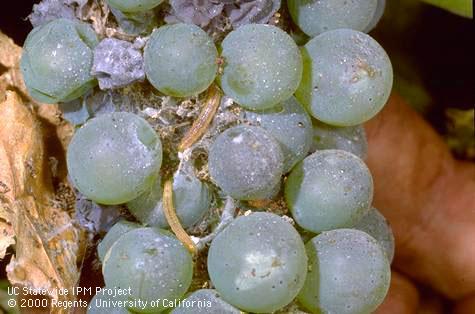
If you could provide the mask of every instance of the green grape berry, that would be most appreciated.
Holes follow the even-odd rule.
[[[152,9],[164,1],[162,0],[106,0],[109,6],[120,11],[129,13],[146,11]]]
[[[280,182],[283,171],[283,164],[284,160],[282,151],[278,142],[264,129],[260,127],[254,126],[239,125],[228,129],[222,133],[216,138],[209,151],[208,164],[211,177],[224,192],[234,198],[242,200],[262,199],[271,198]]]
[[[90,120],[76,131],[69,145],[67,153],[67,164],[70,177],[75,187],[88,198],[98,203],[111,205],[124,203],[136,198],[150,187],[156,179],[161,165],[162,155],[162,148],[160,139],[154,130],[145,120],[134,114],[125,112],[117,112],[98,116]]]
[[[345,0],[289,0],[288,3],[289,12],[294,22],[308,35],[313,37],[330,30],[346,28],[360,31],[364,31],[371,23],[376,12],[378,4],[378,0],[353,0],[349,1]]]
[[[247,109],[260,110],[271,108],[290,98],[297,88],[302,76],[302,59],[297,46],[291,37],[281,29],[274,26],[261,24],[249,24],[242,26],[228,34],[222,43],[222,56],[224,60],[223,74],[220,78],[221,86],[225,94]]]
[[[325,124],[317,120],[313,120],[313,140],[311,150],[309,151],[314,152],[317,150],[330,149],[340,149],[354,154],[360,158],[365,159],[367,155],[367,142],[365,130],[362,125],[359,125],[347,127],[337,127]]]
[[[357,222],[357,223],[351,227],[365,232],[377,240],[380,244],[384,250],[390,263],[393,260],[395,251],[395,241],[393,233],[391,227],[386,219],[377,209],[373,207],[370,211]]]
[[[271,213],[253,213],[247,216],[242,216],[236,219],[220,233],[216,237],[212,242],[208,254],[208,273],[216,289],[227,302],[245,311],[256,313],[268,313],[273,312],[289,304],[295,297],[302,287],[307,273],[307,259],[303,242],[294,227],[279,216]]]
[[[298,298],[305,308],[314,313],[363,314],[372,313],[384,299],[389,288],[391,272],[389,263],[384,252],[376,240],[362,231],[350,229],[339,229],[321,233],[306,244],[306,250],[309,260],[309,269],[304,286],[299,293]]]
[[[97,247],[98,256],[100,261],[103,262],[104,258],[108,251],[112,246],[118,239],[120,237],[124,234],[141,226],[139,224],[122,219],[114,224],[109,230]]]
[[[190,227],[202,219],[203,217],[210,208],[211,202],[211,193],[207,185],[199,180],[194,174],[192,169],[187,169],[186,167],[177,171],[174,176],[173,183],[173,201],[176,213],[182,226],[186,228]],[[163,211],[162,195],[163,191],[160,180],[157,180],[148,190],[137,198],[127,203],[128,209],[138,220],[147,225],[162,228],[170,228]]]
[[[264,111],[250,111],[246,112],[246,118],[252,123],[262,127],[272,135],[280,143],[284,158],[284,172],[288,172],[295,164],[303,159],[308,153],[312,143],[312,123],[309,115],[293,96],[275,107]]]
[[[113,287],[130,287],[131,295],[127,295],[127,300],[142,300],[146,304],[145,309],[138,307],[131,307],[130,310],[141,313],[153,313],[165,310],[167,305],[162,302],[157,302],[152,307],[152,301],[168,299],[168,300],[179,299],[185,294],[191,283],[193,271],[192,257],[183,244],[167,231],[153,228],[139,228],[128,232],[118,239],[110,249],[105,257],[103,265],[103,273],[106,286]]]
[[[352,126],[361,124],[374,116],[382,109],[389,97],[392,86],[393,74],[391,63],[384,49],[370,36],[354,30],[346,29],[339,29],[323,33],[309,41],[302,49],[304,64],[303,78],[299,87],[295,94],[296,98],[304,105],[313,117],[325,123],[336,126]]]
[[[161,92],[167,95],[178,97],[185,97],[194,95],[202,92],[207,89],[214,80],[218,69],[217,62],[217,50],[211,38],[202,29],[195,25],[179,23],[180,24],[166,25],[161,27],[153,32],[145,48],[144,57],[146,75],[151,84]]]
[[[55,19],[48,23],[34,28],[29,34],[24,44],[20,66],[27,89],[32,98],[40,102],[49,103],[66,102],[79,97],[95,86],[97,82],[90,72],[93,60],[93,49],[99,43],[96,35],[90,26],[82,22],[66,19]]]
[[[285,184],[285,199],[294,219],[302,228],[316,233],[337,228],[350,227],[358,221],[369,211],[373,196],[373,182],[371,174],[363,161],[353,154],[340,150],[321,150],[307,157],[293,168]]]

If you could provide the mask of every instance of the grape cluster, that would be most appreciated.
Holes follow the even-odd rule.
[[[67,118],[78,125],[67,150],[67,167],[71,183],[84,197],[98,204],[113,205],[122,204],[129,212],[111,227],[97,247],[106,287],[130,288],[131,294],[118,299],[125,307],[106,310],[99,306],[110,297],[97,294],[91,302],[88,313],[156,313],[166,311],[173,313],[269,313],[293,306],[312,313],[370,313],[383,301],[389,287],[391,262],[394,255],[394,237],[386,219],[372,206],[373,178],[365,162],[367,144],[362,124],[380,111],[388,99],[392,85],[392,66],[383,48],[367,34],[377,23],[384,10],[385,0],[332,1],[326,0],[287,0],[291,20],[310,38],[301,48],[286,31],[289,23],[269,22],[269,13],[281,7],[281,1],[226,1],[221,2],[171,1],[172,11],[190,23],[166,23],[139,39],[134,32],[113,38],[103,38],[105,34],[70,16],[46,21],[34,28],[26,40],[20,67],[30,96],[40,102],[59,103]],[[140,19],[145,33],[170,6],[162,0],[107,0],[117,25]],[[190,114],[194,122],[174,125],[169,118],[170,103],[195,104],[204,98],[202,112]],[[220,9],[204,23],[195,16],[203,7]],[[149,96],[144,104],[132,96],[134,90],[147,91]],[[225,27],[217,27],[216,20],[223,10],[223,19],[231,17]],[[226,8],[249,10],[247,16],[236,16],[236,10],[225,14]],[[106,107],[101,98],[107,98],[107,110],[92,109]],[[182,144],[172,139],[183,136]],[[155,19],[149,23],[143,19],[151,16]],[[176,300],[172,304],[155,300]],[[188,116],[175,110],[175,116]]]

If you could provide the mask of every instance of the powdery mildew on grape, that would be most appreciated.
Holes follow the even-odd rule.
[[[327,31],[331,30],[344,28],[362,31],[366,30],[372,21],[377,9],[378,4],[378,0],[288,0],[288,5],[291,16],[295,23],[308,35],[313,37]]]
[[[103,262],[104,258],[108,251],[117,240],[123,235],[128,232],[140,227],[140,224],[121,219],[112,226],[109,230],[106,235],[97,246],[98,256],[101,262]]]
[[[182,243],[169,233],[160,229],[144,228],[138,228],[126,233],[115,242],[104,258],[103,271],[106,286],[115,287],[130,287],[132,292],[131,299],[141,299],[147,301],[148,305],[147,312],[164,311],[163,302],[158,302],[160,307],[150,308],[151,301],[156,300],[156,295],[172,300],[181,298],[186,292],[191,284],[193,269],[192,258]],[[134,312],[141,309],[133,308]]]
[[[313,140],[311,150],[309,151],[314,152],[317,150],[328,149],[340,149],[354,154],[360,158],[365,159],[367,155],[367,141],[365,131],[362,125],[347,127],[336,127],[328,125],[316,120],[313,120]]]
[[[302,59],[297,46],[289,35],[275,26],[259,24],[249,24],[240,27],[227,35],[222,44],[222,56],[225,62],[220,82],[224,92],[242,106],[251,109],[263,109],[270,108],[287,99],[294,93],[300,81],[302,74]]]
[[[67,156],[68,171],[76,187],[89,198],[100,203],[109,204],[117,204],[129,201],[135,198],[151,185],[160,167],[162,158],[162,149],[160,140],[150,126],[142,119],[130,113],[113,113],[99,116],[91,120],[78,130],[70,143]]]
[[[293,169],[285,184],[285,198],[295,220],[302,228],[317,233],[322,231],[351,226],[368,212],[373,198],[373,181],[369,170],[362,160],[350,153],[340,150],[322,150],[312,154],[306,158]]]
[[[144,65],[143,57],[139,50],[135,48],[133,44],[126,41],[110,38],[106,38],[97,45],[94,50],[93,65],[92,64],[91,74],[97,77],[100,89],[111,89],[125,86],[135,81],[142,80],[145,78]]]
[[[384,252],[376,240],[362,231],[350,229],[339,229],[321,233],[306,244],[306,250],[309,260],[309,270],[304,286],[298,296],[299,301],[307,308],[313,312],[348,314],[359,313],[372,313],[383,300],[389,288],[390,278],[390,266]]]
[[[59,101],[68,101],[79,97],[93,87],[96,83],[89,72],[92,65],[92,50],[98,43],[96,35],[88,25],[77,21],[65,19],[57,19],[36,28],[29,34],[25,42],[21,60],[21,70],[30,95],[37,101],[49,103],[55,103]]]
[[[360,230],[365,232],[370,235],[377,240],[385,251],[387,257],[390,263],[394,259],[395,245],[395,241],[393,233],[391,227],[386,219],[377,209],[373,207],[370,211],[357,222],[352,228]]]
[[[316,119],[335,126],[350,126],[360,124],[370,119],[380,111],[388,99],[392,86],[392,67],[389,59],[385,51],[376,41],[366,34],[345,28],[326,32],[314,38],[307,43],[302,50],[304,65],[303,79],[295,95],[299,101],[303,104]]]
[[[293,96],[274,108],[265,111],[257,112],[249,111],[245,112],[245,117],[251,124],[260,126],[267,130],[279,143],[281,146],[284,157],[284,172],[288,172],[294,165],[305,157],[309,151],[312,140],[312,123],[308,114],[297,101]]]
[[[304,252],[304,246],[297,231],[288,223],[279,216],[269,213],[253,213],[238,218],[219,234],[213,241],[210,248],[208,258],[208,270],[211,280],[224,299],[231,304],[249,312],[266,313],[272,312],[290,303],[299,291],[303,284],[307,267],[307,258]]]
[[[262,128],[253,126],[247,126],[241,125],[226,130],[216,138],[210,149],[208,163],[211,176],[218,186],[227,194],[238,199],[251,199],[268,198],[272,196],[275,188],[279,183],[283,172],[283,155],[280,146],[277,141]]]
[[[180,24],[167,25],[160,27],[153,32],[144,50],[145,71],[148,79],[153,86],[163,93],[167,95],[179,97],[188,97],[202,92],[209,87],[216,76],[217,70],[217,49],[209,36],[200,28],[194,25],[179,23]]]

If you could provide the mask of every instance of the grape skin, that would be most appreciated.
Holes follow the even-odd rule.
[[[260,127],[253,126],[240,125],[228,129],[219,135],[211,146],[209,152],[208,160],[209,172],[212,178],[221,189],[228,195],[241,200],[264,199],[272,197],[276,187],[280,182],[283,171],[283,155],[279,144],[267,131]]]
[[[98,203],[111,205],[124,203],[137,197],[152,185],[158,175],[162,158],[162,149],[159,137],[150,125],[143,119],[132,113],[120,112],[101,115],[90,120],[76,131],[68,147],[67,160],[68,171],[72,182],[77,189],[88,198]]]
[[[297,46],[291,37],[282,30],[274,26],[261,24],[249,24],[242,26],[228,34],[222,42],[222,56],[224,60],[223,72],[220,78],[220,82],[224,93],[246,109],[261,110],[273,107],[291,97],[297,88],[302,76],[302,59]]]
[[[365,30],[373,20],[378,4],[378,0],[288,0],[288,6],[290,14],[294,22],[308,35],[313,37],[330,30],[345,28],[361,31]]]
[[[382,17],[384,13],[386,4],[386,0],[378,0],[377,7],[374,15],[370,23],[363,31],[363,32],[367,33],[374,29],[375,28]]]
[[[145,48],[144,57],[146,75],[151,84],[161,92],[167,95],[178,97],[188,97],[205,91],[215,79],[218,67],[216,62],[217,58],[217,50],[211,39],[202,29],[195,25],[179,23],[180,24],[166,25],[161,27],[153,32]]]
[[[383,250],[375,239],[362,231],[351,229],[339,229],[321,233],[306,244],[306,250],[309,260],[309,270],[304,286],[298,296],[298,300],[309,310],[314,313],[362,314],[371,313],[381,304],[388,291],[391,273],[389,263]]]
[[[34,28],[27,37],[22,54],[20,65],[25,84],[31,97],[40,102],[52,104],[60,101],[65,102],[80,97],[98,83],[90,73],[93,59],[93,49],[98,43],[97,36],[88,24],[77,21],[65,19],[55,19],[48,23]]]
[[[164,1],[162,0],[106,0],[109,6],[120,11],[125,12],[133,13],[134,12],[143,12],[152,9]]]
[[[173,182],[173,200],[176,212],[180,222],[184,228],[190,227],[199,221],[206,213],[210,208],[212,196],[207,185],[199,180],[194,174],[192,169],[179,171],[175,174]],[[163,212],[162,196],[163,190],[160,180],[157,180],[148,191],[144,193],[137,198],[127,203],[128,210],[139,220],[146,225],[162,228],[170,228]]]
[[[216,290],[212,289],[200,289],[191,293],[183,302],[183,306],[176,307],[170,314],[236,314],[241,314],[242,312],[228,303],[223,300]],[[203,305],[200,307],[197,305],[199,304]],[[188,304],[195,304],[191,306]]]
[[[304,159],[303,161],[293,168],[285,184],[285,200],[296,222],[304,229],[317,233],[328,230],[351,226],[369,211],[373,196],[373,181],[369,170],[362,160],[350,153],[340,150],[324,150],[318,151]]]
[[[237,218],[220,233],[216,237],[211,244],[208,255],[208,272],[213,284],[224,300],[245,311],[257,313],[269,313],[284,307],[293,300],[303,285],[307,270],[307,258],[302,240],[294,227],[277,215],[270,213],[263,213],[259,212]]]
[[[108,251],[117,240],[119,238],[124,234],[130,231],[140,227],[140,225],[136,223],[127,221],[123,219],[113,225],[109,230],[105,236],[98,245],[97,248],[98,256],[100,261],[103,262],[105,256]]]
[[[376,115],[383,107],[389,97],[392,86],[393,73],[391,63],[385,51],[376,41],[366,34],[345,28],[326,32],[310,40],[302,49],[302,53],[304,61],[304,71],[302,81],[295,95],[298,100],[304,105],[313,117],[325,123],[336,126],[352,126],[361,124]]]
[[[373,207],[370,211],[357,222],[352,228],[360,230],[365,232],[377,240],[380,244],[384,250],[389,261],[391,263],[394,257],[395,247],[395,242],[393,233],[391,227],[386,219],[377,209]]]
[[[313,120],[313,142],[310,151],[313,152],[324,149],[340,149],[354,154],[360,158],[365,159],[367,155],[367,142],[365,130],[362,125],[347,127],[336,127],[325,124],[316,120]]]
[[[158,302],[158,307],[152,308],[150,302],[159,299],[179,299],[186,293],[191,283],[193,271],[192,257],[183,244],[167,231],[153,228],[138,228],[125,234],[116,241],[105,257],[103,265],[103,273],[106,286],[113,287],[130,287],[132,295],[126,297],[131,300],[140,299],[147,302],[147,308],[143,310],[136,308],[131,308],[134,312],[145,313],[151,313],[166,310],[162,302]]]
[[[312,141],[312,125],[310,117],[308,114],[293,96],[275,107],[264,111],[254,112],[250,111],[246,112],[246,119],[251,122],[267,130],[280,144],[284,157],[284,173],[288,172],[294,165],[305,157],[309,151]]]

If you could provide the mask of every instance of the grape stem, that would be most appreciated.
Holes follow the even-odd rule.
[[[208,127],[213,119],[220,104],[222,93],[220,89],[213,83],[208,90],[206,98],[205,105],[201,111],[199,115],[181,141],[178,148],[180,152],[182,152],[193,145],[206,131]]]
[[[204,237],[200,239],[196,245],[197,250],[201,250],[205,248],[207,244],[213,240],[216,236],[218,234],[234,220],[234,216],[236,208],[235,201],[229,196],[227,196],[223,210],[221,216],[220,221],[216,228],[211,233]]]
[[[163,206],[164,214],[169,225],[171,229],[178,239],[188,249],[190,253],[195,254],[197,251],[195,244],[191,238],[186,232],[182,226],[177,216],[174,205],[173,200],[173,181],[174,180],[170,179],[165,182],[163,192]]]

